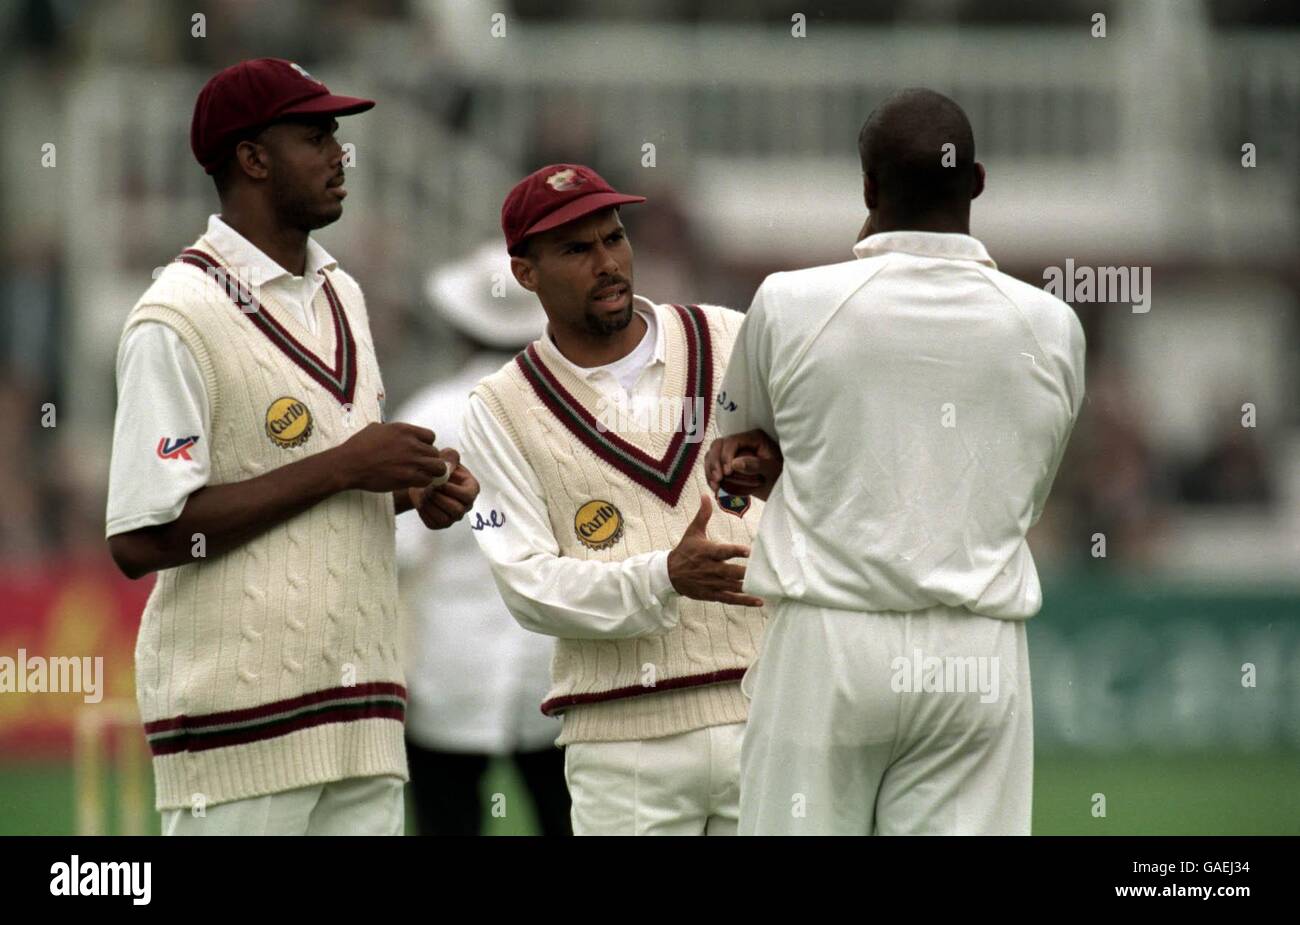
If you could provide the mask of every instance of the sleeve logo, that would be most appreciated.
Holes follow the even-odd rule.
[[[306,405],[298,399],[290,397],[282,397],[275,400],[268,408],[266,414],[266,433],[273,443],[284,448],[291,448],[299,446],[306,442],[313,432],[312,416]]]
[[[475,512],[475,522],[470,525],[472,530],[479,531],[489,528],[499,528],[504,526],[506,522],[504,513],[492,509],[488,518],[484,518],[480,512]]]
[[[198,442],[200,436],[194,435],[185,437],[173,438],[164,437],[160,438],[156,451],[157,456],[162,459],[179,459],[187,461],[193,461],[188,450]]]

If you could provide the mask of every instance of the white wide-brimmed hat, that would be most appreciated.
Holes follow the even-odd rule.
[[[425,292],[437,315],[471,338],[491,347],[508,350],[520,349],[542,336],[546,328],[547,317],[536,296],[521,287],[515,279],[510,267],[510,257],[497,241],[483,244],[464,259],[433,271],[427,279]]]

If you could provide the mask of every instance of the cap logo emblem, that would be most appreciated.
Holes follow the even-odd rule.
[[[305,78],[319,84],[323,83],[315,78],[297,63],[290,62],[290,67]]]
[[[556,172],[547,177],[545,182],[553,189],[558,192],[566,191],[577,188],[586,182],[585,178],[578,175],[574,169],[568,168]]]

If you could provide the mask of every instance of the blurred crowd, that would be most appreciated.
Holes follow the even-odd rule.
[[[15,0],[0,11],[0,94],[10,104],[21,93],[27,105],[3,107],[16,115],[7,127],[4,173],[13,177],[14,159],[35,157],[31,144],[18,149],[14,140],[48,137],[60,117],[61,92],[75,71],[93,65],[173,64],[208,73],[241,58],[272,54],[311,64],[345,56],[368,24],[407,21],[431,35],[429,72],[446,74],[428,103],[431,114],[454,132],[473,103],[473,87],[440,68],[439,24],[445,17],[490,15],[493,4],[400,0],[253,3],[228,0],[204,5],[209,22],[221,21],[206,42],[189,42],[173,22],[193,16],[192,4],[155,0],[115,3]],[[72,220],[15,183],[0,182],[0,257],[6,270],[0,277],[0,563],[16,565],[59,557],[103,557],[104,490],[86,461],[109,448],[69,444],[43,411],[49,404],[59,413],[68,370],[67,264],[61,246],[63,223]],[[1086,537],[1102,531],[1140,554],[1125,559],[1124,568],[1141,568],[1160,539],[1170,511],[1205,508],[1268,512],[1279,496],[1275,431],[1240,427],[1236,408],[1217,409],[1223,421],[1201,447],[1171,451],[1153,441],[1148,410],[1140,408],[1107,341],[1107,315],[1080,307],[1089,339],[1088,401],[1034,545],[1048,565],[1096,565]],[[716,260],[672,188],[645,189],[644,177],[601,165],[599,149],[569,113],[554,113],[527,142],[520,173],[546,162],[591,159],[613,184],[647,194],[651,206],[626,219],[637,256],[637,289],[658,301],[709,301],[744,309],[763,274],[785,267],[739,267]],[[385,289],[369,283],[385,274],[382,216],[369,215],[378,232],[365,252],[339,255],[368,291],[377,347],[395,407],[424,385],[435,370],[455,368],[467,347],[438,330],[416,277]],[[845,5],[838,15],[869,23],[942,17],[964,23],[1051,22],[1090,6],[1081,3],[1039,4],[985,0],[888,0],[882,3]],[[658,17],[694,22],[727,18],[735,5],[693,0],[662,3],[514,0],[510,8],[521,18]],[[1295,26],[1300,5],[1216,0],[1207,6],[1218,22]],[[789,4],[747,4],[745,16],[763,16]],[[302,28],[304,21],[328,22],[330,28]]]

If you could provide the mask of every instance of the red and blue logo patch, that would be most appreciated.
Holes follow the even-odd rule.
[[[162,459],[182,459],[188,461],[193,461],[187,450],[192,447],[199,441],[199,435],[176,438],[161,437],[156,452],[158,457]]]

